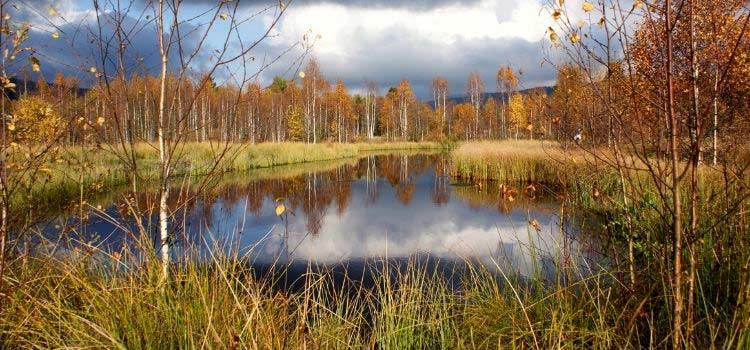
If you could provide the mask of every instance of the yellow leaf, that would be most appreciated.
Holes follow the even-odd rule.
[[[286,209],[284,205],[285,204],[278,204],[275,210],[276,215],[279,216],[280,216],[284,213]]]
[[[541,225],[539,223],[536,219],[531,219],[529,222],[529,223],[536,231],[540,232],[542,229]]]
[[[585,22],[583,20],[579,20],[577,24],[577,25],[579,29],[584,27],[585,26]]]
[[[300,71],[299,73],[299,77],[301,78],[305,78],[305,73],[304,71]]]
[[[7,126],[8,130],[13,131],[15,130],[15,125],[12,123],[8,123]]]
[[[55,32],[51,35],[53,39],[57,39],[60,38],[60,34],[57,32]]]
[[[574,43],[578,43],[580,41],[580,37],[577,33],[573,33],[570,37],[571,42]]]
[[[222,13],[218,16],[222,19],[220,20],[227,20],[228,18],[228,14],[224,13]]]
[[[48,13],[50,16],[54,16],[57,15],[57,10],[55,8],[51,7],[50,7],[48,11]]]
[[[89,68],[89,72],[92,73],[96,73],[97,71],[96,67],[93,66]]]
[[[552,14],[553,19],[555,20],[559,20],[561,16],[561,11],[559,10],[555,10]]]
[[[585,12],[589,12],[593,10],[594,8],[593,4],[589,2],[584,2],[582,6],[582,8]]]
[[[105,120],[104,117],[100,117],[102,116],[98,117],[97,122],[97,124],[101,126],[101,124],[102,126]]]
[[[640,9],[642,7],[643,3],[641,0],[636,0],[633,5],[633,8],[636,9]]]
[[[558,37],[557,33],[551,31],[549,37],[551,42],[556,43],[558,41]]]
[[[40,62],[37,57],[31,56],[28,59],[32,67],[32,71],[37,72],[39,72],[41,68],[40,63]]]

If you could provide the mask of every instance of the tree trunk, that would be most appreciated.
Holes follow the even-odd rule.
[[[666,70],[668,99],[667,112],[669,128],[669,138],[671,158],[672,203],[673,256],[673,268],[674,272],[673,291],[673,319],[672,342],[673,350],[681,349],[682,333],[683,296],[682,291],[682,229],[681,214],[682,216],[679,166],[678,123],[674,105],[674,94],[672,68],[673,60],[673,39],[671,13],[671,0],[665,0],[666,20],[665,25],[667,44]]]
[[[161,279],[163,283],[168,278],[169,260],[170,262],[169,249],[168,216],[167,200],[169,193],[169,162],[166,147],[166,142],[164,132],[166,88],[167,69],[168,61],[168,50],[164,42],[164,27],[163,0],[159,0],[159,14],[158,27],[159,45],[161,58],[160,89],[158,117],[158,128],[157,132],[159,151],[159,160],[161,168],[159,212],[159,228],[161,243],[162,273]]]

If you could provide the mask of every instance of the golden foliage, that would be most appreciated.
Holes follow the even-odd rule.
[[[51,142],[61,134],[65,125],[64,121],[54,109],[50,103],[39,97],[24,97],[17,101],[8,128],[12,135],[12,138],[17,142],[37,143],[42,142]]]

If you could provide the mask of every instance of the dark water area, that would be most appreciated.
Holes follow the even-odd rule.
[[[397,272],[420,266],[457,280],[471,267],[481,267],[491,271],[510,269],[523,275],[537,274],[550,275],[562,264],[587,265],[594,254],[591,242],[583,243],[574,218],[561,217],[561,204],[545,193],[537,183],[537,192],[523,192],[524,185],[518,184],[518,195],[513,198],[504,196],[497,183],[462,184],[448,175],[448,156],[435,155],[375,155],[338,164],[272,169],[261,176],[236,174],[200,195],[187,207],[171,208],[176,214],[170,224],[174,228],[171,252],[177,261],[190,249],[201,251],[201,258],[208,259],[218,251],[243,256],[262,276],[284,265],[285,279],[293,281],[308,271],[327,271],[336,275],[367,280],[376,271],[382,272],[385,261]],[[82,240],[108,251],[118,251],[131,242],[137,227],[121,203],[105,201],[102,210],[88,213],[86,222],[76,230]],[[58,236],[62,226],[73,227],[80,219],[69,215],[64,225],[48,226],[44,235],[52,237]],[[151,215],[140,222],[156,237],[157,215]],[[286,212],[278,217],[275,210],[280,203],[285,206]],[[173,202],[177,203],[181,194],[177,193]],[[149,202],[148,195],[139,202]]]

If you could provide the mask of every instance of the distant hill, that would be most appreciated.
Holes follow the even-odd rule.
[[[482,94],[482,99],[483,101],[490,98],[494,98],[498,101],[502,100],[507,102],[508,98],[507,94],[500,92],[493,92],[491,93],[486,93]],[[554,87],[547,86],[533,88],[521,90],[515,93],[527,95],[538,89],[542,89],[547,95],[551,95],[554,91]],[[448,103],[453,103],[458,104],[466,102],[469,102],[469,97],[465,95],[459,96],[452,96],[448,97]],[[428,102],[431,106],[434,102],[432,99]]]

